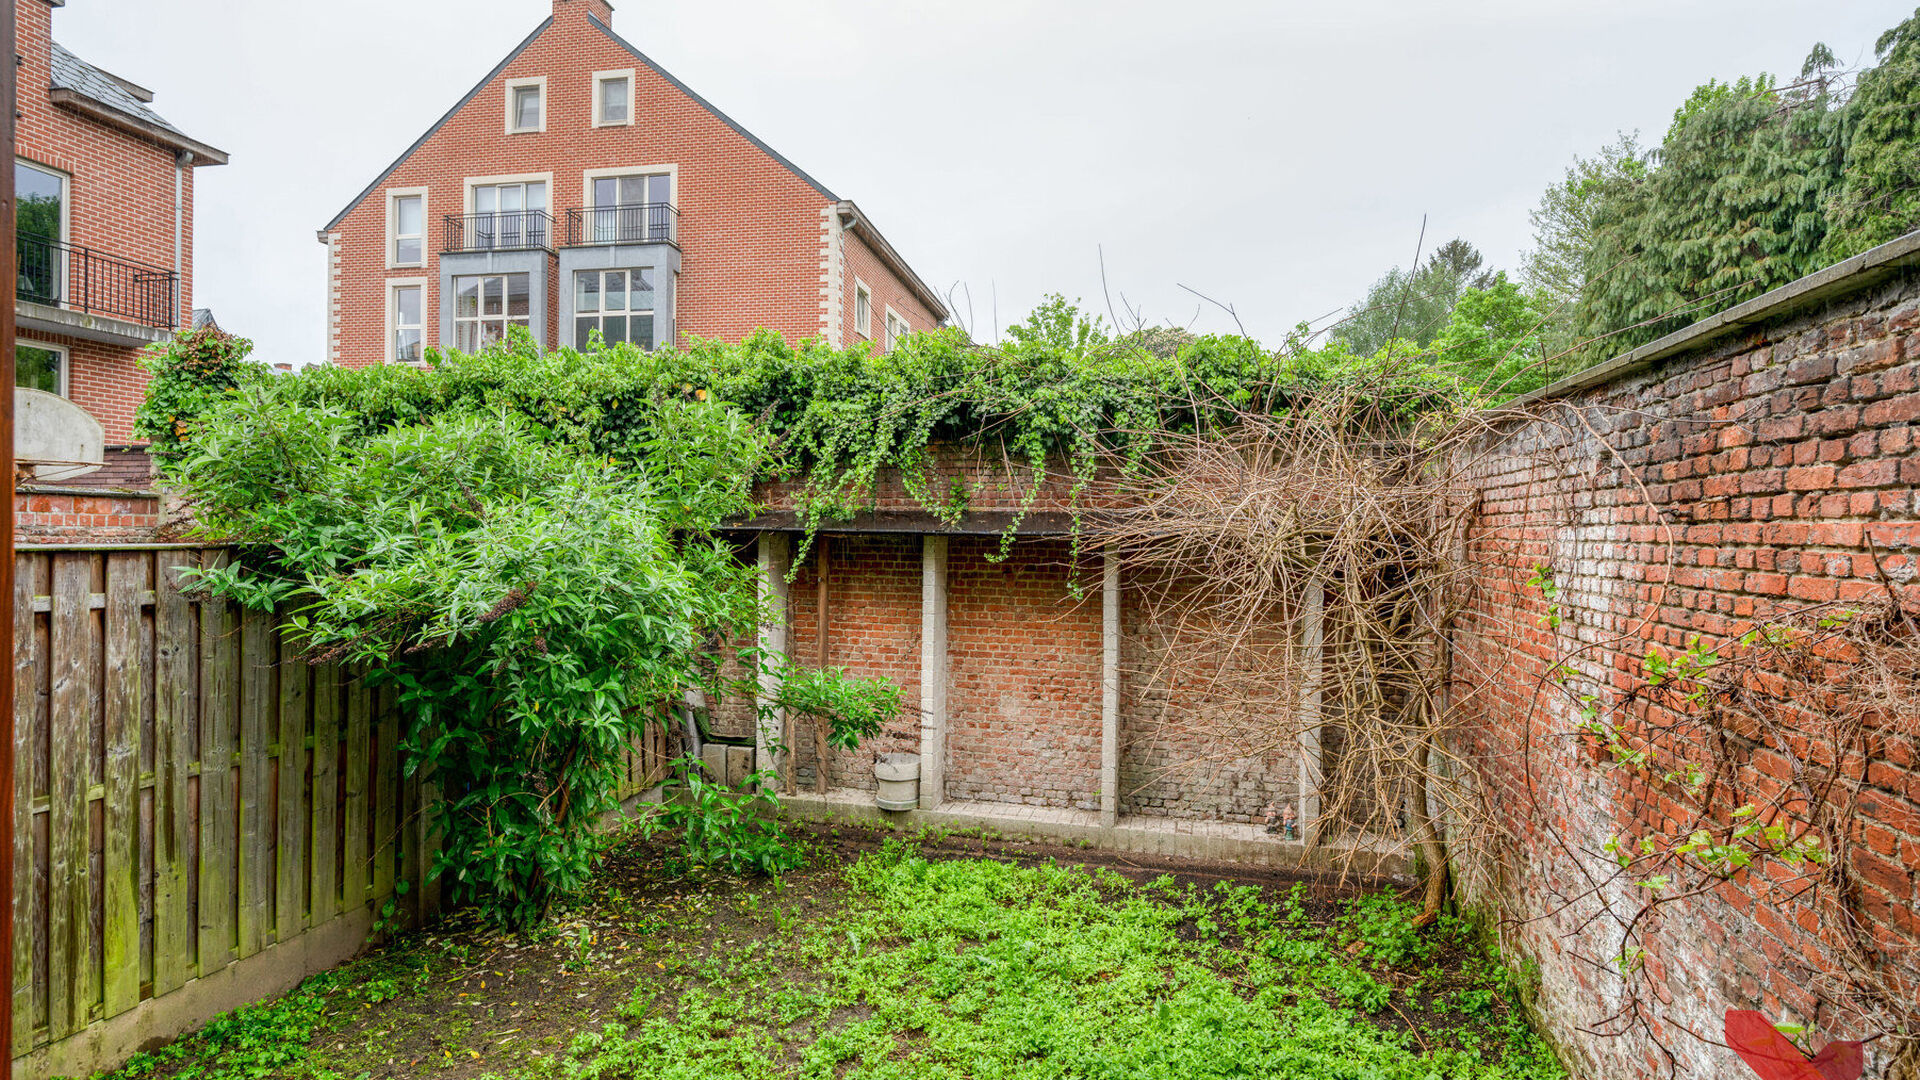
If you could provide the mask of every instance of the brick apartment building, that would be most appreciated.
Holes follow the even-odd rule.
[[[227,154],[185,134],[151,109],[152,91],[86,63],[53,41],[52,16],[65,0],[15,0],[18,31],[19,111],[16,164],[19,277],[16,296],[18,385],[66,396],[100,421],[109,447],[129,442],[134,411],[144,395],[146,379],[137,362],[143,349],[168,338],[191,318],[194,177],[197,167],[227,163]]]
[[[543,348],[586,345],[592,332],[647,348],[685,342],[687,335],[736,340],[764,326],[792,340],[820,337],[839,346],[865,340],[884,350],[898,332],[936,328],[948,311],[853,202],[838,197],[614,33],[606,0],[553,0],[551,15],[317,235],[328,251],[328,358],[344,365],[418,361],[429,346],[475,350],[522,325]]]

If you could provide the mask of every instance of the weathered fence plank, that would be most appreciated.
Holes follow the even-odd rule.
[[[191,901],[190,879],[194,869],[190,779],[195,758],[194,618],[191,604],[180,590],[180,573],[197,562],[189,553],[161,552],[155,570],[155,767],[153,989],[157,997],[183,986],[193,971],[197,933]]]
[[[401,847],[397,744],[399,728],[397,717],[392,709],[393,691],[383,687],[374,694],[375,714],[378,718],[376,751],[374,755],[376,780],[373,804],[375,817],[372,885],[375,896],[383,896],[393,892],[399,851]]]
[[[237,629],[233,606],[226,601],[210,599],[201,603],[200,638],[201,714],[200,718],[199,915],[198,974],[203,977],[224,968],[232,959],[235,942],[233,922],[236,896],[234,870],[237,840],[232,769],[238,668]],[[215,555],[209,565],[219,565],[226,556]]]
[[[49,905],[49,1025],[51,1037],[64,1037],[86,1023],[96,995],[92,977],[96,969],[88,954],[90,934],[90,832],[87,802],[93,705],[92,668],[92,619],[89,606],[91,559],[56,560],[51,581],[50,674],[50,714],[57,729],[70,740],[64,751],[50,756]]]
[[[265,929],[273,923],[275,810],[270,794],[273,737],[277,730],[271,674],[278,657],[272,641],[271,614],[246,609],[241,615],[240,656],[239,752],[235,760],[239,775],[239,839],[237,937],[236,959],[256,954],[263,945]]]
[[[142,614],[139,595],[148,559],[143,553],[113,553],[106,557],[105,658],[103,808],[104,825],[103,892],[103,1004],[106,1015],[116,1015],[139,1003],[141,973],[138,872],[141,859],[134,846],[139,836],[138,795],[141,721],[144,692],[144,658],[140,652]]]
[[[342,857],[340,871],[340,885],[344,912],[356,910],[366,901],[369,884],[368,862],[371,821],[367,804],[369,787],[370,691],[357,674],[347,671],[343,689],[346,708],[346,731],[344,761],[345,786],[342,811]]]
[[[340,846],[338,809],[340,797],[338,765],[341,751],[341,705],[340,670],[332,664],[313,669],[313,725],[314,729],[311,874],[312,920],[314,925],[322,925],[341,911],[338,868]]]
[[[45,787],[41,751],[48,733],[40,718],[45,655],[36,645],[36,617],[30,601],[34,591],[34,564],[45,562],[34,555],[17,556],[14,602],[15,651],[12,660],[16,691],[14,724],[15,804],[21,821],[14,834],[13,912],[14,934],[12,1019],[14,1047],[31,1047],[36,1019],[44,1013],[46,982],[33,978],[39,927],[43,927],[46,913],[36,881],[35,822],[39,817],[32,808]]]
[[[278,794],[278,835],[276,853],[276,941],[290,941],[308,925],[306,891],[311,878],[307,863],[307,832],[312,819],[307,810],[309,776],[308,771],[309,702],[310,670],[298,659],[298,647],[282,636],[278,643],[278,753],[276,774]]]

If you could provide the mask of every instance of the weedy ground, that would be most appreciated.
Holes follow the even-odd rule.
[[[927,836],[906,840],[841,829],[818,833],[808,868],[779,879],[743,881],[692,873],[666,850],[633,840],[613,851],[590,894],[531,938],[508,937],[453,917],[427,932],[404,935],[276,1001],[240,1011],[113,1074],[113,1080],[367,1080],[420,1076],[464,1080],[694,1080],[698,1078],[1134,1078],[1253,1077],[1517,1080],[1565,1076],[1517,1012],[1512,979],[1456,921],[1422,933],[1409,926],[1410,908],[1389,892],[1329,899],[1304,882],[1243,884],[1216,874],[1165,874],[1128,865],[1089,866],[1013,844]]]

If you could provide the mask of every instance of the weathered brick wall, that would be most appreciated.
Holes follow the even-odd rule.
[[[160,498],[157,494],[128,492],[96,493],[55,486],[28,486],[23,486],[15,495],[15,538],[18,543],[135,543],[153,540],[162,520]]]
[[[865,741],[857,751],[830,750],[830,787],[873,790],[872,755],[896,751],[919,752],[920,655],[922,556],[920,540],[912,536],[837,536],[827,538],[828,579],[828,665],[845,668],[851,676],[888,678],[902,688],[905,710],[877,737]],[[807,557],[791,586],[791,655],[804,666],[818,663],[818,552]],[[795,768],[801,790],[810,790],[817,772],[812,727],[802,724],[795,726]]]
[[[1000,545],[996,538],[958,537],[949,540],[949,638],[950,678],[947,792],[949,798],[1097,810],[1101,741],[1101,611],[1098,565],[1078,571],[1085,592],[1076,600],[1070,589],[1069,545],[1063,539],[1019,542],[1006,562],[990,561]]]
[[[1269,801],[1277,806],[1297,801],[1298,752],[1291,726],[1299,694],[1297,682],[1261,687],[1264,698],[1249,697],[1247,681],[1229,669],[1243,666],[1202,651],[1201,642],[1217,642],[1218,622],[1204,617],[1218,598],[1197,580],[1164,581],[1130,572],[1122,577],[1122,602],[1120,810],[1122,814],[1258,823]],[[1287,612],[1275,612],[1259,632],[1237,639],[1244,648],[1262,650],[1267,671],[1287,670],[1288,647],[1299,630]]]
[[[1482,501],[1469,546],[1481,580],[1459,636],[1459,690],[1480,716],[1473,738],[1490,802],[1512,834],[1466,877],[1525,920],[1508,924],[1516,945],[1541,964],[1541,1016],[1580,1076],[1667,1075],[1663,1043],[1683,1077],[1743,1076],[1744,1066],[1713,1043],[1727,1008],[1757,1008],[1778,1021],[1810,1024],[1821,1038],[1862,1036],[1818,989],[1836,964],[1830,930],[1751,871],[1679,906],[1648,928],[1646,971],[1658,998],[1647,1029],[1608,1039],[1587,1031],[1622,1004],[1621,980],[1589,960],[1619,955],[1619,928],[1599,915],[1602,902],[1630,912],[1645,894],[1623,880],[1590,893],[1590,883],[1609,878],[1603,843],[1638,828],[1673,830],[1686,820],[1671,793],[1629,771],[1597,764],[1575,745],[1573,707],[1547,683],[1552,658],[1570,654],[1575,672],[1609,701],[1635,683],[1650,643],[1677,652],[1693,634],[1713,640],[1813,603],[1857,604],[1887,597],[1886,579],[1911,590],[1920,538],[1914,503],[1920,468],[1913,423],[1920,418],[1920,281],[1907,275],[1759,323],[1546,404],[1485,447],[1473,467]],[[1858,877],[1866,934],[1911,972],[1920,933],[1920,771],[1912,738],[1876,737],[1866,759],[1848,763],[1862,785],[1843,858]],[[1799,732],[1725,731],[1732,781],[1747,791],[1778,791],[1791,772],[1787,752],[1805,754],[1819,741]],[[1548,626],[1542,593],[1526,584],[1535,567],[1549,567],[1560,590],[1560,626]]]

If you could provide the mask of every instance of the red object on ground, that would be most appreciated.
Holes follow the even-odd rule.
[[[1729,1045],[1763,1080],[1859,1080],[1864,1070],[1863,1044],[1857,1041],[1830,1042],[1811,1060],[1761,1013],[1750,1010],[1729,1010],[1726,1014],[1726,1038]]]

